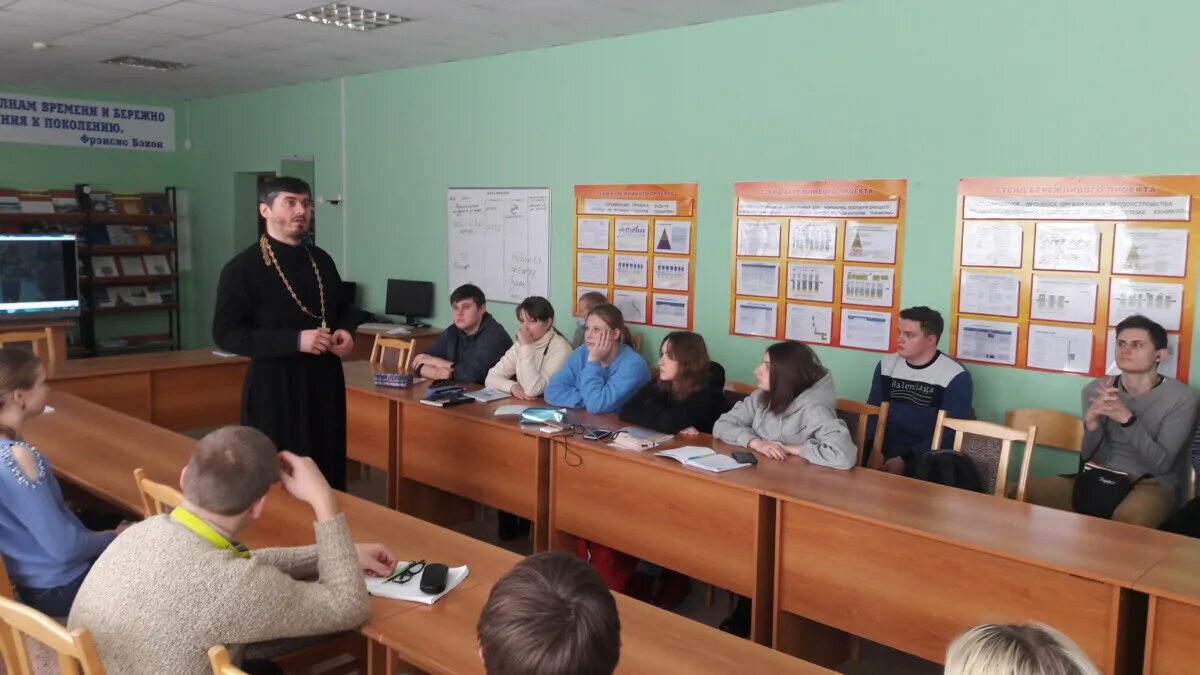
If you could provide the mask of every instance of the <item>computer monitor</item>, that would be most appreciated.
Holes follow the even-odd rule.
[[[75,236],[60,234],[0,234],[0,320],[40,318],[78,315],[80,308]]]
[[[391,315],[403,315],[407,324],[416,326],[423,325],[418,319],[433,316],[434,286],[432,282],[408,280],[388,279],[385,312]]]

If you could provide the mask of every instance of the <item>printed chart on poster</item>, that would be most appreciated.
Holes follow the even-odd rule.
[[[1129,316],[1144,315],[1167,328],[1170,356],[1159,364],[1160,373],[1187,382],[1197,262],[1200,258],[1200,223],[1194,205],[1200,190],[1200,176],[1013,178],[964,179],[960,181],[953,286],[951,353],[959,359],[1094,377],[1115,372],[1115,325]]]
[[[698,191],[696,184],[647,184],[643,185],[588,185],[575,187],[575,236],[574,285],[576,298],[590,291],[601,291],[621,310],[627,322],[684,329],[692,328],[696,242],[696,203]]]
[[[907,185],[906,180],[866,180],[858,181],[757,182],[735,184],[730,330],[732,334],[888,352],[894,344],[894,329],[899,303]]]

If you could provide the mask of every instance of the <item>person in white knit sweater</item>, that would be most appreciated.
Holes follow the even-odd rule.
[[[535,399],[541,396],[550,378],[561,369],[572,352],[570,344],[556,329],[554,308],[548,300],[539,296],[529,296],[517,307],[516,312],[520,327],[516,334],[516,342],[487,374],[485,386],[510,394],[517,399]]]

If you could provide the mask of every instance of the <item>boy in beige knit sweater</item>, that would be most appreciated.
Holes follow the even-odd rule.
[[[278,451],[264,434],[248,427],[224,427],[200,440],[180,478],[184,499],[181,509],[135,524],[113,542],[95,564],[82,586],[71,611],[68,626],[90,628],[107,672],[131,675],[169,673],[202,675],[210,672],[206,652],[211,646],[224,643],[239,660],[246,644],[285,638],[312,636],[354,629],[369,618],[370,605],[362,574],[389,574],[397,559],[379,545],[354,545],[332,490],[312,459]],[[313,507],[317,543],[313,546],[248,551],[234,540],[238,533],[261,515],[268,490],[278,480],[289,494]],[[315,583],[298,580],[317,574]]]

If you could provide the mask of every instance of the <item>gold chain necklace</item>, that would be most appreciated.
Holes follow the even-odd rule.
[[[303,304],[290,284],[277,260],[266,234],[262,234],[260,238],[260,245],[263,255],[264,264],[268,267],[274,267],[285,287],[298,307],[306,314],[321,321],[319,329],[323,332],[329,332],[326,320],[326,311],[324,294],[323,281],[316,262],[310,250],[305,245],[305,250],[310,260],[318,285],[320,301],[320,316],[311,311]]]

